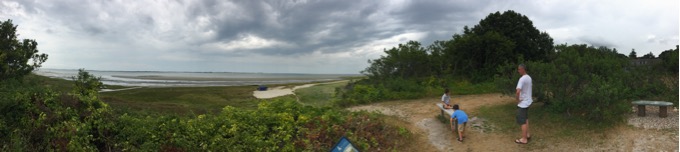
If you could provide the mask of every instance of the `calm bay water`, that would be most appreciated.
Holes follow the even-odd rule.
[[[259,85],[293,83],[300,83],[324,81],[339,80],[344,77],[361,76],[357,74],[292,74],[270,73],[245,73],[223,72],[176,72],[154,71],[88,71],[87,72],[98,77],[101,77],[101,81],[105,84],[111,85],[134,86],[153,86],[158,87],[181,86],[234,86]],[[72,77],[77,75],[78,70],[50,69],[40,69],[33,72],[39,75],[56,78],[60,78],[72,81]]]

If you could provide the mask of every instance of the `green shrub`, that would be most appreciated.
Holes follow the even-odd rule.
[[[219,113],[194,116],[124,114],[117,116],[113,115],[108,105],[97,98],[96,87],[75,87],[71,94],[64,94],[41,87],[33,82],[25,82],[21,80],[5,80],[0,83],[0,110],[4,110],[0,117],[0,143],[0,150],[5,151],[179,151],[326,151],[343,136],[347,136],[359,149],[368,151],[396,149],[404,140],[399,139],[410,137],[407,131],[388,125],[376,114],[361,112],[351,112],[330,108],[317,108],[309,106],[302,106],[293,99],[286,99],[261,102],[255,110],[227,106]],[[78,77],[76,83],[89,82],[94,85],[99,80],[86,73],[80,73],[91,77]]]
[[[562,113],[596,123],[604,123],[621,122],[625,113],[629,110],[629,102],[632,97],[632,90],[629,81],[634,79],[632,76],[635,71],[625,70],[629,67],[627,58],[621,56],[610,49],[589,47],[585,45],[560,45],[556,47],[558,49],[555,60],[546,63],[538,62],[526,62],[527,72],[532,78],[533,82],[533,95],[535,98],[535,102],[545,102],[553,112]],[[505,94],[515,96],[515,88],[519,75],[516,71],[517,65],[507,65],[499,68],[499,72],[503,75],[497,75],[495,80],[499,90]]]

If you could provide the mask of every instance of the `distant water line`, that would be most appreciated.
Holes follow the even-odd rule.
[[[102,83],[109,85],[132,86],[161,87],[171,87],[184,86],[188,87],[203,86],[237,86],[260,85],[295,83],[301,83],[327,81],[340,80],[344,77],[348,77],[361,76],[356,74],[304,74],[258,73],[247,73],[225,72],[177,72],[155,71],[87,71],[91,74],[101,78]],[[70,80],[77,75],[78,70],[52,69],[40,69],[33,72],[36,74],[49,77]]]

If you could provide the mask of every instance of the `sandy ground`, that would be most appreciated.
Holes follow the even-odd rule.
[[[597,140],[587,142],[576,139],[553,139],[534,134],[532,141],[526,145],[520,145],[513,142],[519,135],[509,135],[495,131],[492,123],[476,116],[478,108],[482,106],[513,103],[513,99],[509,97],[503,97],[499,94],[476,95],[454,96],[452,101],[461,105],[461,109],[467,112],[470,118],[467,128],[465,141],[462,143],[455,141],[456,137],[448,125],[441,122],[435,118],[440,113],[435,104],[439,102],[437,97],[411,100],[390,101],[347,108],[352,111],[358,111],[362,110],[373,111],[396,117],[404,121],[404,125],[414,134],[415,141],[408,147],[403,151],[678,151],[678,130],[674,131],[638,128],[631,126],[623,125],[600,135],[588,135]],[[678,117],[678,112],[671,112],[668,117]]]
[[[116,89],[103,89],[98,92],[108,92],[121,91],[125,90],[138,89],[143,87],[129,87],[131,88]]]
[[[273,88],[269,88],[268,90],[264,91],[253,91],[253,96],[259,99],[266,99],[278,97],[288,95],[294,94],[294,91],[298,89],[311,87],[317,85],[321,84],[325,84],[340,83],[349,81],[347,80],[343,80],[341,81],[337,81],[321,83],[306,84],[293,87],[294,88],[288,88],[284,86],[280,86]]]

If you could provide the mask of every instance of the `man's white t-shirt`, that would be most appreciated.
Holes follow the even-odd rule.
[[[519,100],[520,100],[519,104],[517,106],[521,108],[526,108],[530,106],[533,101],[532,98],[532,81],[531,77],[527,74],[524,74],[519,80],[516,89],[521,89],[520,94]]]

